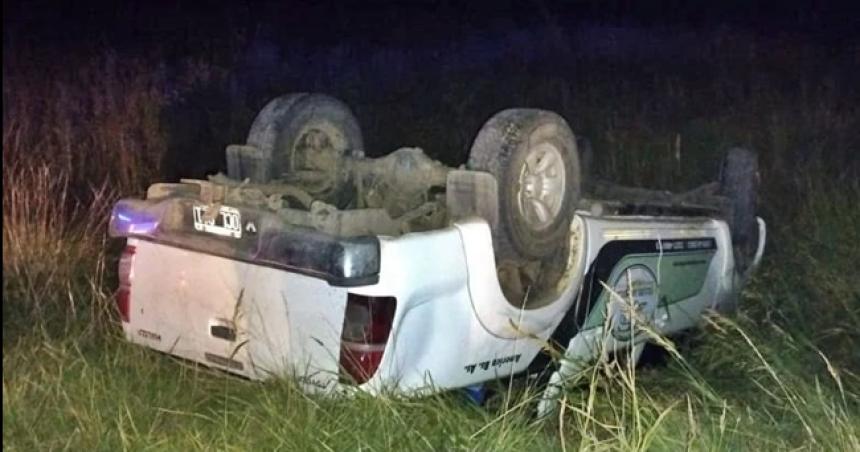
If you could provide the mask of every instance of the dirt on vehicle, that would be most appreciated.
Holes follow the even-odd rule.
[[[491,228],[497,274],[504,294],[511,304],[529,309],[541,306],[544,300],[553,299],[570,266],[571,253],[578,245],[581,232],[571,228],[574,210],[586,210],[595,215],[719,215],[727,219],[737,238],[736,253],[749,254],[749,244],[754,242],[755,167],[754,155],[745,150],[731,150],[719,180],[682,194],[620,186],[597,179],[590,174],[591,149],[586,140],[575,137],[567,122],[554,112],[532,109],[506,109],[491,117],[477,133],[466,164],[454,169],[428,157],[421,148],[403,147],[381,158],[366,158],[359,123],[346,105],[326,95],[301,93],[282,96],[271,101],[260,111],[251,127],[246,144],[228,146],[226,150],[228,173],[211,176],[207,181],[183,180],[181,184],[155,184],[147,194],[150,199],[181,194],[191,188],[204,203],[250,206],[274,212],[285,225],[308,228],[339,237],[394,236],[443,228],[464,217],[481,217]],[[746,255],[736,258],[741,263],[748,261]]]

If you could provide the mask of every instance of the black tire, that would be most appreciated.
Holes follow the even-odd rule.
[[[730,200],[731,211],[727,218],[732,238],[736,263],[742,271],[750,264],[758,242],[758,228],[756,218],[757,196],[759,178],[758,167],[758,161],[756,153],[748,149],[736,147],[729,150],[724,159],[720,174],[720,194]]]
[[[358,122],[348,107],[338,100],[324,94],[308,93],[287,94],[274,99],[262,109],[253,122],[246,142],[256,147],[261,151],[264,160],[269,167],[268,174],[270,178],[277,178],[288,173],[313,168],[319,164],[315,160],[321,158],[332,158],[347,155],[358,156],[363,152],[363,138]],[[304,146],[312,135],[314,140],[324,140],[320,146]],[[316,155],[321,147],[333,151],[333,155],[327,156]]]
[[[492,231],[497,264],[506,260],[518,261],[532,259],[540,259],[550,256],[566,243],[575,207],[581,193],[580,180],[580,165],[575,136],[564,119],[553,112],[534,109],[508,109],[500,112],[489,119],[480,130],[471,148],[468,163],[468,168],[489,172],[497,178],[499,189],[499,221]],[[522,197],[526,188],[522,182],[527,159],[538,148],[547,144],[556,150],[551,159],[561,158],[562,163],[553,165],[557,169],[564,169],[562,190],[558,194],[561,203],[556,208],[544,209],[546,220],[530,219],[523,212]],[[546,191],[546,182],[541,182],[541,193]]]

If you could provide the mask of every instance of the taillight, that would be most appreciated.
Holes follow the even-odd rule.
[[[360,384],[366,382],[376,371],[382,359],[391,330],[396,308],[396,299],[392,297],[368,297],[349,293],[344,320],[341,345],[340,362],[341,367],[355,383]]]
[[[119,287],[116,296],[116,304],[121,318],[123,322],[130,322],[130,303],[132,280],[132,266],[134,258],[135,247],[131,245],[127,245],[120,256],[118,268],[119,278]]]

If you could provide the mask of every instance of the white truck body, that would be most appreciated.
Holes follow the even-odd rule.
[[[571,225],[571,250],[567,270],[556,298],[536,308],[524,309],[504,297],[497,278],[490,227],[480,218],[461,220],[444,229],[379,238],[379,267],[377,283],[343,288],[313,276],[164,243],[145,234],[127,233],[129,247],[134,247],[130,262],[128,319],[122,323],[128,341],[250,378],[293,377],[308,391],[330,393],[357,390],[414,395],[473,385],[524,371],[553,335],[570,339],[567,358],[585,358],[642,340],[642,336],[607,335],[603,328],[619,328],[612,312],[618,301],[602,288],[589,301],[587,285],[598,287],[594,270],[609,266],[616,281],[626,265],[656,282],[654,294],[649,288],[641,304],[654,303],[678,278],[701,279],[676,300],[663,300],[652,306],[648,321],[663,335],[696,326],[705,310],[733,302],[747,277],[735,271],[729,229],[724,221],[708,218],[597,216],[578,210]],[[339,359],[348,294],[396,298],[396,308],[382,358],[372,376],[360,385],[345,383]],[[557,331],[564,317],[579,314],[576,331]],[[760,220],[759,248],[753,267],[757,264],[764,246],[764,223]],[[622,250],[607,264],[600,251],[610,248]],[[604,315],[595,311],[608,309],[610,321],[599,321]],[[218,240],[235,240],[223,234]],[[604,296],[604,304],[594,302]]]

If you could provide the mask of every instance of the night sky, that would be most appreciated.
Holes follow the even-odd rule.
[[[711,2],[609,0],[605,1],[484,1],[462,2],[436,0],[315,2],[311,1],[219,2],[162,1],[86,2],[36,0],[28,2],[4,2],[4,73],[72,71],[87,59],[110,56],[125,64],[140,56],[167,84],[165,93],[185,89],[183,99],[173,99],[162,115],[171,153],[184,161],[166,164],[168,179],[221,170],[223,146],[243,140],[253,115],[270,98],[291,91],[322,91],[346,101],[361,119],[370,153],[385,153],[403,145],[420,145],[448,164],[460,164],[479,124],[495,111],[512,105],[548,108],[570,116],[578,111],[562,110],[572,103],[597,108],[600,103],[581,97],[568,99],[552,94],[552,83],[571,82],[596,95],[587,79],[610,76],[636,97],[655,92],[648,79],[679,77],[692,86],[716,74],[716,60],[698,60],[710,42],[719,48],[713,56],[737,60],[739,72],[731,73],[745,90],[769,66],[767,53],[803,52],[804,69],[791,62],[789,71],[803,70],[805,80],[814,80],[825,72],[843,81],[854,73],[835,61],[855,61],[860,42],[860,2],[726,0]],[[181,87],[190,61],[204,62],[215,68],[215,79],[190,91]],[[607,124],[596,122],[600,114],[569,117],[584,134],[602,135]],[[679,113],[678,127],[704,112],[666,105],[664,113],[648,116],[658,122]],[[741,61],[748,51],[758,52],[756,73]],[[692,87],[687,105],[712,103]],[[780,77],[774,80],[796,93],[798,78]],[[656,102],[626,98],[624,102],[658,103],[662,97],[654,95]],[[608,106],[625,108],[618,98]],[[601,69],[586,67],[597,61]]]
[[[221,2],[147,1],[105,2],[38,1],[4,2],[4,40],[59,47],[90,45],[100,42],[129,49],[168,45],[182,51],[182,46],[215,45],[230,38],[232,33],[260,27],[279,39],[300,41],[305,44],[330,45],[346,40],[364,40],[374,43],[423,43],[449,40],[489,31],[545,25],[571,27],[585,22],[664,27],[699,27],[730,26],[774,35],[799,33],[811,39],[822,40],[835,44],[856,39],[860,30],[860,7],[857,2],[732,0],[707,2],[677,0],[648,2],[630,0],[558,1],[484,1],[462,2],[436,0],[315,2],[301,1]]]

